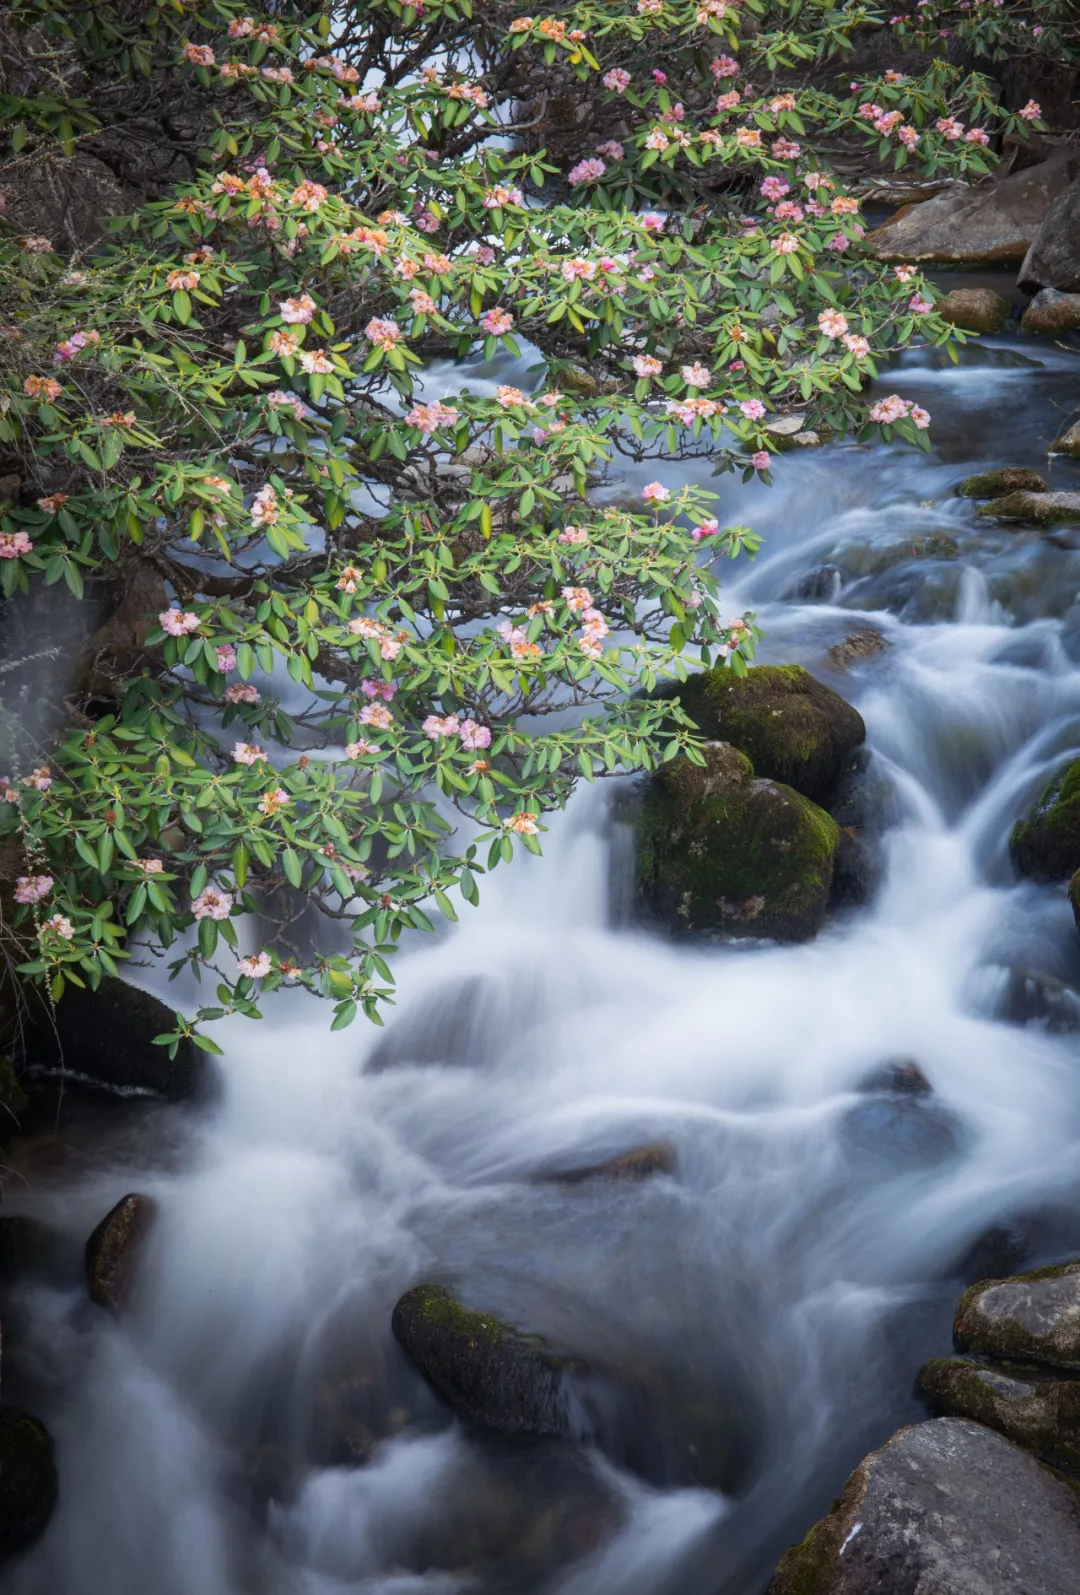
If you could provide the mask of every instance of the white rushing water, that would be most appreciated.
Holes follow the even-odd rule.
[[[1080,978],[1080,947],[1063,890],[1016,883],[1006,857],[1010,823],[1064,756],[1080,753],[1079,558],[1062,542],[989,529],[949,489],[978,464],[1037,463],[1073,364],[1009,365],[1009,350],[948,373],[908,368],[904,393],[931,394],[941,454],[930,458],[851,446],[781,461],[773,490],[724,491],[724,509],[766,533],[766,556],[735,575],[730,604],[756,606],[769,637],[761,657],[824,668],[826,647],[866,623],[884,631],[889,650],[834,683],[860,708],[889,798],[884,881],[872,905],[843,912],[805,947],[673,945],[622,921],[626,841],[609,813],[611,788],[585,789],[550,829],[544,852],[490,878],[480,909],[401,960],[399,1004],[386,1031],[327,1034],[323,1012],[286,998],[263,1024],[225,1027],[222,1101],[194,1117],[158,1109],[146,1138],[108,1162],[9,1201],[85,1233],[126,1189],[146,1190],[162,1204],[131,1315],[118,1325],[67,1288],[32,1285],[22,1292],[36,1405],[57,1436],[62,1499],[46,1538],[8,1576],[13,1595],[433,1595],[475,1590],[500,1595],[754,1595],[787,1542],[805,1530],[863,1451],[919,1412],[910,1384],[924,1357],[944,1350],[966,1254],[996,1226],[1013,1262],[1076,1247],[1080,1086],[1076,1038],[1005,1017],[1010,992]],[[587,1447],[511,1444],[458,1428],[394,1347],[388,1324],[396,1296],[422,1279],[438,1280],[575,1355],[640,1377],[671,1427],[717,1447],[709,1490],[641,1440],[645,1464],[632,1469]],[[537,1171],[582,1166],[657,1139],[676,1148],[676,1172],[632,1185],[542,1185]],[[865,1089],[894,1060],[913,1060],[934,1087],[928,1097]],[[942,530],[957,542],[956,559],[914,558],[906,546]],[[823,566],[821,602],[783,598]]]

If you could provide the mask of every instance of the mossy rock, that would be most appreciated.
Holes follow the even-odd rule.
[[[505,1433],[567,1437],[573,1433],[572,1406],[565,1375],[575,1365],[551,1352],[540,1340],[528,1336],[490,1314],[468,1310],[443,1286],[422,1283],[406,1292],[393,1308],[392,1327],[395,1338],[426,1380],[464,1422]]]
[[[1057,773],[1045,788],[1029,812],[1014,825],[1010,840],[1011,857],[1021,874],[1040,881],[1056,881],[1070,879],[1080,868],[1080,760],[1076,760]]]
[[[1020,522],[1042,527],[1050,527],[1080,524],[1080,492],[1066,492],[1013,491],[978,507],[978,514],[1004,522]]]
[[[1031,1362],[1080,1371],[1080,1261],[1042,1268],[1002,1279],[981,1280],[963,1294],[954,1320],[954,1339],[957,1351],[993,1357]]]
[[[987,286],[951,290],[936,306],[937,313],[944,320],[957,327],[978,333],[996,333],[1002,330],[1010,314],[1010,303]]]
[[[927,1363],[918,1377],[918,1388],[937,1413],[970,1418],[993,1429],[1018,1444],[1066,1468],[1080,1469],[1080,1380],[1015,1362],[987,1363],[964,1357],[936,1358]]]
[[[6,1558],[32,1544],[43,1532],[55,1507],[58,1485],[52,1442],[47,1430],[36,1417],[12,1407],[1,1407],[0,1412],[0,1559]]]
[[[827,803],[848,761],[865,739],[865,725],[859,713],[840,696],[800,666],[753,666],[743,678],[723,667],[695,675],[679,688],[680,701],[708,738],[732,744],[749,758],[757,777],[784,783],[818,803]]]
[[[1070,878],[1069,889],[1069,900],[1078,929],[1080,929],[1080,868]]]
[[[703,767],[681,757],[662,768],[645,793],[639,820],[638,875],[641,897],[654,916],[675,930],[802,941],[820,930],[828,905],[840,835],[833,818],[792,788],[775,781],[756,779],[750,761],[727,743],[708,743]]]
[[[1004,467],[970,476],[963,481],[958,490],[961,495],[979,499],[991,499],[1015,492],[1045,492],[1049,484],[1033,470],[1022,467]]]
[[[63,1251],[61,1235],[51,1226],[28,1215],[0,1216],[0,1284],[5,1284],[27,1273],[49,1273],[57,1263]]]
[[[87,1241],[85,1257],[88,1289],[91,1299],[115,1313],[122,1311],[131,1297],[144,1244],[157,1211],[157,1204],[149,1197],[131,1192],[118,1202],[95,1229]]]

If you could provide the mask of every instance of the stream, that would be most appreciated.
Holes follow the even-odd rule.
[[[329,1034],[322,1008],[285,992],[263,1021],[220,1024],[222,1090],[212,1104],[137,1104],[93,1125],[62,1155],[15,1141],[3,1212],[35,1214],[81,1239],[127,1190],[161,1203],[130,1312],[117,1322],[87,1300],[79,1276],[21,1283],[14,1296],[4,1396],[38,1411],[55,1436],[62,1494],[46,1537],[4,1575],[13,1595],[761,1595],[782,1549],[808,1530],[865,1452],[923,1413],[912,1383],[925,1358],[947,1352],[957,1295],[970,1279],[1080,1253],[1079,942],[1064,889],[1018,882],[1007,857],[1010,825],[1065,758],[1080,755],[1080,534],[1000,529],[952,490],[970,472],[1007,463],[1048,471],[1045,452],[1075,404],[1078,354],[1051,344],[1006,336],[972,345],[957,364],[909,354],[882,384],[932,411],[934,452],[844,442],[780,457],[771,489],[687,467],[722,494],[721,514],[764,534],[763,554],[723,570],[730,613],[755,608],[766,635],[757,662],[803,662],[864,715],[883,831],[884,878],[871,904],[838,912],[806,946],[673,944],[632,923],[632,839],[618,782],[583,788],[550,827],[543,853],[485,879],[480,909],[405,948],[388,1026]],[[405,1360],[389,1333],[394,1300],[418,1280],[434,1280],[585,1361],[634,1373],[687,1441],[696,1466],[650,1443],[647,1417],[623,1450],[477,1434],[459,1426]],[[538,1183],[537,1173],[584,1166],[656,1140],[675,1147],[676,1171],[631,1184]],[[870,626],[888,646],[841,675],[826,650]],[[891,1065],[912,1061],[934,1088],[927,1095],[870,1088]],[[1080,467],[1054,459],[1050,486],[1076,486]]]

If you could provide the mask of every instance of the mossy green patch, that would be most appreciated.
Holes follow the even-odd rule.
[[[1013,860],[1021,873],[1037,880],[1049,881],[1069,879],[1080,867],[1080,760],[1076,760],[1058,772],[1047,785],[1030,811],[1014,825],[1010,841]]]
[[[1022,467],[1004,467],[987,472],[975,474],[965,479],[958,490],[961,495],[979,499],[991,499],[1014,492],[1045,492],[1048,484],[1036,471]]]

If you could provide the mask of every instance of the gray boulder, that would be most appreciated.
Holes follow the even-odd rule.
[[[975,188],[956,183],[923,203],[904,208],[866,238],[867,244],[879,258],[888,261],[969,264],[1023,261],[1053,203],[1068,190],[1076,163],[1072,159],[1059,157],[1002,178],[989,180]],[[1065,286],[1057,283],[1038,283],[1034,286]]]
[[[1080,1261],[1039,1269],[1006,1279],[981,1281],[970,1287],[961,1299],[954,1323],[954,1338],[958,1351],[1014,1359],[1025,1359],[1058,1367],[1080,1369]]]
[[[1010,314],[1010,304],[991,288],[977,287],[952,290],[936,306],[938,314],[946,321],[962,329],[980,333],[996,333],[1002,330]]]
[[[1080,329],[1080,294],[1065,293],[1054,289],[1041,289],[1033,298],[1025,310],[1021,322],[1021,328],[1026,333],[1038,335],[1059,335]]]
[[[1080,1379],[1014,1362],[989,1363],[958,1357],[933,1359],[920,1371],[918,1388],[937,1412],[980,1422],[1059,1466],[1075,1469],[1080,1465]]]
[[[1080,1501],[1072,1491],[1017,1446],[976,1422],[944,1417],[902,1430],[858,1466],[831,1512],[782,1558],[769,1588],[769,1595],[1076,1595],[1080,1562]]]
[[[1018,284],[1026,293],[1042,289],[1054,289],[1069,293],[1080,291],[1080,182],[1074,182],[1054,196],[1023,260],[1018,277]]]
[[[1072,424],[1053,444],[1050,452],[1054,454],[1061,454],[1074,458],[1080,458],[1080,420]]]
[[[132,1192],[121,1199],[94,1230],[87,1241],[85,1257],[88,1289],[91,1299],[115,1313],[122,1311],[132,1294],[143,1247],[157,1210],[156,1204],[151,1198]]]

